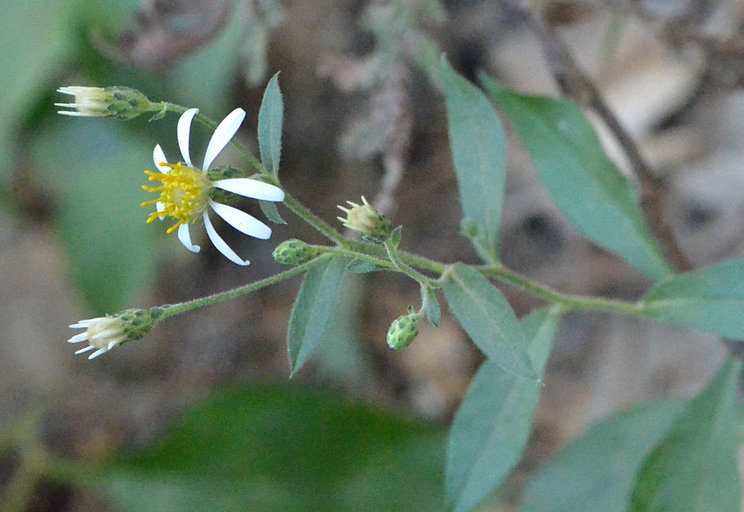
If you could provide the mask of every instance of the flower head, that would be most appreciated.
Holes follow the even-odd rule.
[[[350,208],[339,206],[337,207],[347,214],[347,218],[338,217],[345,227],[358,232],[365,238],[377,243],[382,243],[389,238],[393,230],[392,223],[369,204],[364,196],[362,196],[362,205],[347,201]]]
[[[177,231],[180,242],[192,252],[199,252],[201,248],[191,242],[189,225],[203,220],[209,239],[221,253],[236,264],[248,265],[249,261],[241,259],[217,233],[212,224],[208,213],[210,209],[232,226],[243,233],[256,238],[267,239],[271,236],[271,229],[253,216],[220,201],[225,198],[225,192],[266,201],[282,201],[285,193],[276,186],[249,178],[225,178],[224,174],[207,172],[217,156],[233,137],[246,115],[239,107],[229,114],[217,127],[209,142],[201,169],[194,166],[190,157],[189,144],[191,123],[199,109],[189,109],[180,116],[177,129],[178,141],[183,161],[175,164],[169,164],[159,144],[154,148],[153,159],[158,172],[145,171],[151,181],[160,181],[163,185],[155,187],[147,186],[141,187],[150,192],[160,193],[160,198],[142,203],[142,207],[155,203],[156,209],[147,220],[148,223],[169,216],[177,221],[167,229],[167,233]]]
[[[59,114],[71,116],[98,117],[114,117],[120,119],[131,119],[143,113],[153,110],[153,105],[143,94],[136,90],[130,88],[117,86],[105,88],[76,86],[69,86],[58,89],[60,93],[74,96],[74,103],[55,103],[55,106],[68,107],[72,110],[64,110],[58,111]]]
[[[141,338],[151,330],[160,320],[164,311],[160,308],[154,308],[150,310],[135,309],[125,310],[114,315],[84,320],[69,326],[73,328],[80,328],[87,329],[83,332],[75,335],[68,340],[69,343],[77,343],[87,341],[89,345],[74,353],[79,354],[94,350],[96,351],[89,355],[90,360],[123,343]]]

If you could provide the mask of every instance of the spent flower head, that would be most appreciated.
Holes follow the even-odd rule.
[[[142,338],[162,319],[163,308],[153,308],[149,310],[137,309],[128,309],[112,315],[79,321],[78,323],[70,325],[71,328],[80,328],[87,329],[83,332],[75,335],[68,340],[69,343],[89,342],[87,346],[74,353],[79,354],[95,350],[88,358],[93,359],[119,345],[124,343]]]
[[[338,217],[345,227],[360,233],[362,237],[376,243],[383,243],[389,238],[393,230],[392,223],[370,205],[364,196],[362,196],[362,205],[347,201],[350,208],[339,206],[337,207],[346,213],[346,218]]]
[[[68,86],[57,89],[60,93],[74,96],[74,103],[55,103],[55,106],[70,108],[72,110],[59,110],[59,114],[71,116],[98,117],[114,117],[120,119],[128,120],[150,111],[161,108],[153,104],[144,94],[134,89],[118,86],[105,88],[77,86]]]
[[[194,166],[190,157],[189,148],[190,131],[193,118],[198,114],[198,109],[193,108],[185,111],[180,117],[177,128],[177,138],[183,160],[175,164],[168,163],[161,146],[156,144],[153,153],[153,159],[158,172],[145,171],[151,181],[159,181],[163,184],[157,187],[143,186],[144,190],[160,194],[160,198],[141,203],[143,207],[155,203],[156,209],[147,220],[148,223],[169,216],[177,220],[166,232],[177,231],[180,242],[190,251],[199,253],[200,247],[192,243],[188,225],[203,221],[208,235],[215,247],[225,256],[238,265],[248,265],[249,261],[241,259],[217,233],[213,226],[208,213],[210,209],[232,226],[243,233],[256,238],[267,239],[271,236],[271,229],[253,216],[220,201],[226,198],[223,191],[246,197],[268,201],[284,201],[284,192],[276,186],[257,180],[246,178],[224,178],[224,174],[207,172],[215,159],[236,133],[246,114],[240,107],[230,113],[216,128],[209,142],[201,169]]]

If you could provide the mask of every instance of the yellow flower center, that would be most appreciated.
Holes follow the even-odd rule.
[[[162,203],[164,210],[152,212],[147,220],[148,224],[156,219],[167,215],[177,219],[177,223],[168,228],[167,233],[171,233],[181,225],[191,223],[198,219],[208,204],[210,192],[213,188],[213,184],[207,177],[205,173],[181,163],[176,164],[160,163],[172,169],[167,174],[147,170],[143,172],[149,176],[149,181],[160,181],[163,185],[158,187],[142,186],[143,189],[149,192],[160,192],[160,198],[145,202],[141,206]]]

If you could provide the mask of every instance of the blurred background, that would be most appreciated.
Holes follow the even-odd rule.
[[[217,121],[238,105],[249,112],[238,137],[255,150],[256,117],[266,82],[278,71],[285,104],[281,175],[284,186],[326,220],[334,223],[338,205],[365,195],[397,225],[404,225],[402,249],[447,262],[478,260],[458,233],[461,215],[450,155],[443,99],[422,64],[424,52],[444,52],[457,70],[472,79],[480,69],[521,92],[559,95],[536,38],[511,2],[410,0],[30,0],[23,2],[0,0],[0,212],[0,426],[35,424],[39,432],[29,440],[77,462],[68,481],[42,480],[19,493],[29,500],[15,510],[70,511],[203,509],[244,510],[249,489],[252,510],[430,510],[440,506],[445,430],[482,358],[446,311],[439,329],[426,325],[412,346],[393,354],[384,343],[389,323],[418,302],[418,286],[395,275],[350,276],[344,289],[346,313],[305,368],[288,383],[286,327],[299,279],[254,294],[167,320],[146,337],[90,362],[65,342],[73,333],[68,324],[126,308],[178,302],[251,282],[282,270],[271,258],[273,248],[288,237],[323,242],[284,209],[287,226],[276,226],[270,242],[249,239],[223,225],[217,229],[251,266],[235,267],[206,242],[199,256],[188,252],[157,223],[146,224],[148,194],[141,190],[156,142],[176,156],[175,114],[158,121],[70,118],[57,115],[53,104],[70,100],[55,89],[69,85],[134,87],[153,99],[194,106]],[[736,0],[545,1],[546,18],[605,97],[652,166],[668,183],[662,197],[665,218],[689,261],[698,267],[739,255],[744,237],[744,137],[744,39],[741,34],[744,6]],[[589,424],[632,403],[698,392],[726,354],[723,344],[693,331],[606,315],[571,314],[563,322],[548,368],[533,437],[520,467],[487,510],[513,510],[527,479]],[[643,276],[580,237],[561,217],[541,187],[517,138],[508,132],[508,193],[501,237],[504,263],[564,292],[635,299],[650,285]],[[0,489],[18,491],[19,450],[0,452]],[[503,289],[520,317],[541,303],[510,288]],[[199,459],[199,447],[216,454],[227,439],[234,450],[212,464]],[[201,155],[211,133],[195,124],[192,155]],[[217,490],[235,501],[200,503],[201,489]],[[248,170],[238,154],[225,150],[220,158]],[[608,137],[607,150],[625,168],[621,155]],[[425,33],[439,48],[418,44]],[[181,434],[167,434],[176,422]]]

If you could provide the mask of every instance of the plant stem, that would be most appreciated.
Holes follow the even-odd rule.
[[[581,296],[563,293],[537,283],[507,268],[501,263],[495,265],[485,266],[479,269],[484,276],[490,276],[513,285],[530,294],[562,306],[566,309],[583,309],[599,311],[610,313],[618,313],[632,315],[638,315],[641,311],[641,303],[594,297]]]
[[[195,309],[216,304],[226,300],[245,295],[278,283],[285,280],[308,271],[313,267],[330,258],[331,254],[325,254],[315,258],[310,261],[264,279],[239,287],[224,292],[220,292],[212,295],[177,304],[167,305],[161,306],[165,310],[162,316],[162,319],[178,314]]]

